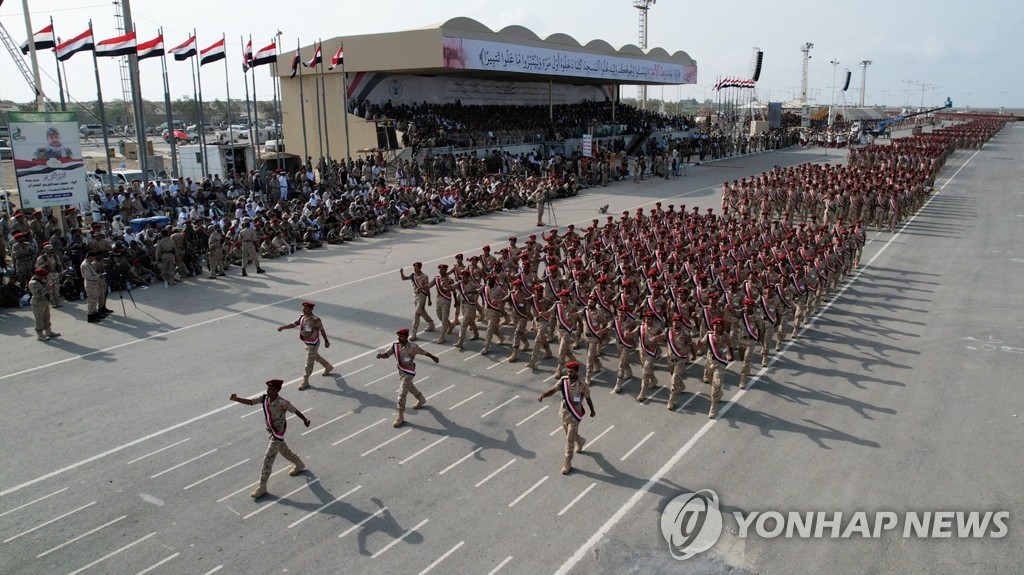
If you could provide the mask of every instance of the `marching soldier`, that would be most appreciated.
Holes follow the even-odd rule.
[[[500,345],[505,345],[505,340],[500,331],[500,320],[505,310],[505,300],[508,296],[508,292],[498,283],[496,274],[487,275],[483,293],[483,300],[487,322],[487,330],[485,336],[485,342],[481,354],[485,355],[489,353],[492,339],[497,336]]]
[[[537,359],[547,359],[553,356],[550,347],[551,331],[551,315],[548,310],[552,307],[553,302],[544,297],[545,287],[537,282],[533,287],[534,294],[532,299],[535,339],[532,354],[526,366],[532,370],[536,368]],[[544,357],[539,357],[543,351]]]
[[[35,322],[35,329],[38,341],[45,341],[52,337],[59,337],[60,333],[52,332],[50,320],[50,306],[52,302],[52,296],[46,283],[49,272],[44,268],[35,268],[33,276],[28,283],[27,289],[31,296],[31,306]]]
[[[563,428],[566,434],[566,445],[563,465],[561,469],[561,474],[568,474],[572,468],[572,460],[574,453],[581,453],[586,442],[585,438],[578,435],[579,423],[586,413],[582,403],[585,398],[592,418],[596,416],[596,411],[593,405],[588,383],[579,377],[579,362],[571,361],[566,364],[567,375],[557,380],[553,387],[538,397],[539,402],[556,393],[560,393],[562,397],[562,404],[559,411]]]
[[[671,385],[667,405],[668,410],[674,410],[676,396],[683,393],[686,388],[684,380],[685,371],[689,361],[696,360],[697,350],[690,337],[691,327],[687,326],[685,316],[677,314],[672,319],[672,324],[667,335],[667,340],[669,351],[669,359],[671,370]]]
[[[781,324],[781,320],[775,308],[774,298],[774,294],[770,285],[767,284],[762,287],[762,293],[758,300],[758,304],[762,315],[764,327],[762,331],[761,348],[761,366],[765,368],[768,364],[768,357],[771,346],[773,334]]]
[[[445,336],[451,333],[454,329],[454,325],[451,320],[451,310],[453,302],[457,301],[456,288],[456,284],[448,274],[448,264],[438,264],[439,275],[434,278],[434,288],[436,289],[438,298],[435,310],[441,325],[440,333],[435,343],[441,344],[445,343]]]
[[[738,388],[745,389],[746,379],[750,376],[752,358],[755,349],[764,337],[765,327],[765,321],[760,310],[755,306],[756,300],[749,298],[744,298],[739,320],[739,333],[738,342],[742,358],[742,366],[740,374]],[[762,356],[763,365],[766,357]]]
[[[255,399],[241,398],[232,393],[229,399],[245,405],[261,405],[264,413],[264,422],[270,435],[268,448],[265,454],[259,484],[250,495],[254,499],[267,495],[267,483],[271,474],[273,464],[278,453],[294,465],[289,472],[289,476],[296,476],[304,470],[305,466],[301,458],[289,448],[284,439],[287,425],[286,416],[288,412],[296,414],[303,422],[306,427],[310,427],[310,420],[285,399],[280,397],[279,393],[283,385],[283,381],[279,379],[273,379],[266,382],[267,392]]]
[[[712,386],[711,399],[711,404],[708,415],[709,419],[714,419],[722,394],[723,377],[726,367],[734,358],[733,349],[724,330],[725,326],[725,320],[721,318],[714,318],[713,323],[713,330],[706,335],[710,377],[710,382]]]
[[[330,348],[330,341],[320,318],[312,313],[315,305],[312,301],[302,302],[302,314],[296,321],[277,327],[278,332],[288,329],[299,328],[299,338],[305,345],[307,354],[305,370],[302,382],[298,387],[299,391],[309,387],[309,378],[312,373],[314,363],[318,363],[323,366],[322,376],[328,376],[335,367],[318,353],[321,338],[323,338],[325,348]]]
[[[398,413],[392,427],[400,427],[404,422],[404,414],[407,395],[411,393],[418,401],[412,407],[418,410],[426,404],[426,399],[413,383],[413,379],[416,374],[415,355],[424,355],[433,360],[435,364],[439,362],[438,357],[422,349],[416,344],[409,341],[409,328],[402,328],[395,332],[399,340],[390,346],[387,350],[376,355],[377,359],[385,359],[392,356],[396,358],[398,372],[401,384],[397,403]]]
[[[654,365],[660,355],[660,344],[664,342],[666,338],[659,325],[658,315],[653,311],[648,310],[644,314],[644,320],[639,329],[639,336],[638,341],[642,366],[642,378],[641,389],[636,399],[639,403],[647,400],[646,395],[647,391],[658,387],[658,381],[654,373]]]
[[[561,376],[563,368],[569,361],[575,362],[577,361],[571,349],[575,338],[579,332],[580,317],[578,312],[574,309],[570,300],[571,291],[564,289],[557,293],[559,299],[548,311],[551,323],[558,336],[558,364],[555,370],[555,376]]]
[[[524,352],[530,349],[526,331],[527,324],[532,318],[532,299],[529,294],[522,279],[515,279],[512,283],[512,290],[508,299],[512,309],[513,331],[513,339],[510,354],[507,360],[511,364],[518,360],[518,352]]]
[[[458,284],[459,294],[459,299],[462,303],[462,308],[463,316],[461,320],[460,331],[459,337],[456,344],[456,348],[461,350],[464,344],[467,332],[473,330],[473,339],[480,339],[479,331],[476,323],[476,319],[479,295],[479,286],[473,281],[471,269],[466,269],[462,271],[462,277]]]
[[[431,284],[430,279],[422,270],[422,262],[416,262],[412,265],[414,269],[412,274],[407,277],[404,273],[404,268],[399,269],[402,281],[411,281],[413,285],[413,289],[415,310],[412,326],[410,341],[416,341],[416,337],[421,317],[428,322],[428,327],[426,331],[431,332],[435,330],[435,325],[433,320],[426,310],[426,306],[433,305],[431,294]]]
[[[633,377],[630,362],[630,356],[637,347],[637,336],[638,328],[635,321],[629,317],[630,308],[624,304],[617,307],[617,316],[613,323],[616,335],[616,341],[618,349],[618,361],[615,385],[611,393],[620,393],[625,381]]]
[[[587,298],[587,306],[583,312],[584,335],[587,345],[587,365],[586,380],[589,386],[593,383],[593,378],[596,374],[604,369],[599,358],[602,345],[609,333],[609,318],[599,306],[597,296],[592,295]]]

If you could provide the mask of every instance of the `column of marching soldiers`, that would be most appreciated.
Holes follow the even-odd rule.
[[[793,338],[859,264],[868,226],[893,231],[921,208],[932,192],[936,175],[956,149],[979,148],[1005,124],[1002,120],[976,120],[930,133],[851,150],[847,166],[804,164],[725,184],[721,213],[658,203],[646,213],[643,208],[593,221],[589,227],[529,236],[522,246],[514,236],[499,250],[484,245],[480,253],[438,265],[438,273],[432,280],[417,261],[412,275],[400,274],[412,282],[416,309],[411,333],[415,340],[422,318],[441,344],[453,335],[457,349],[484,331],[482,354],[489,354],[496,345],[509,347],[508,363],[529,352],[526,366],[536,371],[540,360],[556,358],[555,375],[560,376],[579,349],[588,383],[606,367],[601,355],[614,344],[614,393],[621,393],[631,382],[636,361],[642,370],[635,400],[643,402],[658,384],[657,370],[665,357],[670,375],[668,410],[676,409],[675,398],[684,391],[687,365],[703,359],[703,382],[712,384],[709,418],[714,418],[720,402],[725,368],[732,360],[740,361],[738,388],[747,384],[756,352],[763,368],[789,338]],[[426,309],[436,301],[437,326]]]

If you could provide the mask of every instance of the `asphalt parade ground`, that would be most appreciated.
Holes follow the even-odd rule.
[[[406,426],[392,429],[398,381],[393,361],[374,358],[412,318],[412,296],[398,270],[420,260],[431,277],[439,263],[537,232],[533,211],[525,209],[400,231],[262,263],[269,273],[241,278],[234,266],[222,280],[192,279],[171,288],[156,287],[124,295],[126,316],[116,293],[107,302],[117,313],[99,325],[85,323],[84,301],[53,311],[58,340],[36,342],[29,308],[3,311],[0,383],[6,408],[0,472],[0,574],[67,573],[483,573],[1015,573],[1024,552],[1018,521],[1024,508],[1019,451],[1024,421],[1024,319],[1018,287],[1024,284],[1023,126],[1009,125],[982,149],[955,151],[936,181],[938,193],[894,234],[869,230],[860,268],[744,391],[736,388],[736,364],[730,366],[719,419],[707,420],[710,387],[701,383],[697,364],[687,370],[687,393],[668,412],[664,386],[642,404],[633,400],[639,381],[630,380],[623,395],[609,394],[615,374],[600,373],[591,389],[597,414],[580,425],[588,442],[569,476],[559,474],[564,444],[556,396],[538,404],[537,396],[552,385],[553,359],[535,373],[504,361],[506,348],[481,356],[482,341],[468,342],[462,352],[422,336],[418,344],[440,357],[440,364],[420,360],[416,382],[429,401],[423,410],[406,412]],[[903,538],[899,530],[874,537],[830,538],[742,537],[732,512],[1009,511],[1008,534],[999,538]],[[721,182],[806,162],[845,162],[845,151],[814,148],[764,153],[693,166],[685,178],[611,184],[553,204],[558,225],[588,225],[606,203],[611,215],[660,202],[719,208]],[[274,376],[286,380],[282,395],[312,419],[309,429],[292,417],[287,442],[309,469],[289,478],[287,462],[278,457],[267,497],[252,500],[267,437],[259,410],[227,401],[230,393],[255,397]],[[672,558],[661,529],[661,512],[674,497],[704,489],[718,493],[725,516],[722,536],[711,549],[683,563]],[[274,329],[297,318],[304,299],[314,300],[333,346],[320,352],[337,367],[333,376],[312,378],[313,388],[297,391],[305,356],[295,332]]]

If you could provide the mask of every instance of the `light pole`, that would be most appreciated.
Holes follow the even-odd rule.
[[[802,106],[801,119],[801,126],[805,128],[810,127],[810,116],[808,100],[808,74],[810,54],[810,50],[814,47],[813,43],[808,42],[799,47],[803,55],[802,68],[801,99]]]
[[[832,91],[829,109],[827,125],[830,127],[833,125],[833,110],[835,99],[835,87],[837,67],[840,62],[834,59],[829,62],[833,65]]]
[[[904,107],[909,109],[910,105],[910,96],[911,86],[915,81],[911,79],[901,81],[901,83],[906,83],[907,85],[905,103]]]
[[[886,106],[887,95],[892,91],[888,90],[881,90],[882,98],[882,107],[885,108]]]
[[[862,67],[862,77],[860,89],[859,100],[859,107],[864,107],[865,103],[866,83],[866,79],[867,67],[871,65],[873,62],[869,60],[865,60],[860,62],[860,66]]]

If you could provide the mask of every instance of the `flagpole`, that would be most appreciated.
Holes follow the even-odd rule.
[[[251,53],[250,55],[251,43],[251,36],[248,47],[245,43],[244,36],[239,36],[243,46],[243,60],[244,64],[243,73],[243,78],[245,86],[246,110],[247,119],[250,143],[250,146],[257,146],[254,136],[252,117],[252,113],[250,103],[249,82],[248,73],[250,67]],[[254,150],[254,161],[258,163],[258,146]]]
[[[56,56],[57,56],[56,49],[54,49],[53,52],[55,60],[55,66],[56,68],[59,92],[60,107],[61,111],[66,111],[66,103],[60,63]],[[53,19],[51,15],[50,20],[50,26],[53,30]],[[53,31],[54,39],[56,43],[56,36],[55,31]],[[30,42],[34,44],[34,38],[30,38]]]
[[[317,50],[320,54],[319,59],[319,72],[321,87],[321,94],[324,119],[324,131],[326,154],[326,161],[329,168],[330,162],[330,149],[328,119],[328,110],[326,100],[326,87],[324,73],[324,61],[322,49],[322,39],[318,38],[318,46]]]
[[[210,175],[209,166],[209,161],[207,153],[207,145],[205,135],[205,122],[203,106],[201,78],[201,60],[196,67],[196,74],[198,89],[199,117],[197,127],[200,137],[200,141],[203,171],[203,179]],[[196,53],[193,57],[193,62],[199,58],[199,47],[197,35],[194,28],[193,35],[196,39]]]
[[[346,163],[351,158],[349,132],[348,126],[349,104],[347,89],[347,76],[345,72],[344,61],[343,41],[341,46],[342,52],[341,64],[343,89],[342,92],[344,119],[345,136],[346,146]]]
[[[304,146],[304,153],[302,161],[303,165],[306,165],[308,157],[309,159],[306,120],[304,106],[304,91],[302,79],[301,60],[301,56],[299,50],[301,41],[297,40],[297,53],[300,62],[295,62],[295,56],[293,56],[293,62],[298,70],[300,91],[300,110],[302,121],[302,127]]]
[[[313,75],[315,91],[317,128],[318,134],[318,142],[320,159],[324,157],[323,138],[323,134],[321,128],[321,109],[320,86],[317,76],[316,68],[313,69]],[[315,57],[315,51],[314,53],[314,59]]]
[[[227,106],[227,121],[229,136],[230,152],[230,156],[232,160],[232,172],[237,173],[237,167],[235,164],[235,155],[233,121],[231,110],[230,87],[228,61],[226,50],[226,35],[222,32],[222,41],[224,45],[224,59]]]
[[[40,75],[37,58],[37,52],[35,48],[35,37],[32,27],[28,0],[22,0],[24,20],[29,40],[28,43],[30,55],[30,59],[33,75],[37,111],[45,111],[45,106],[44,95],[40,83]]]
[[[259,98],[256,97],[256,68],[251,61],[248,70],[253,73],[253,126],[255,126],[255,132],[256,138],[253,139],[254,153],[259,154]],[[252,33],[249,36],[249,43],[252,44],[253,40]],[[246,90],[249,90],[249,81],[247,77],[246,82]]]
[[[106,158],[107,172],[111,195],[115,194],[113,173],[110,152],[109,143],[106,126],[106,119],[101,86],[100,75],[98,67],[98,60],[94,46],[92,50],[94,65],[95,79],[97,90],[98,106],[101,125],[103,126],[102,133],[104,155]],[[89,23],[90,36],[95,44],[95,38],[93,34],[92,21],[90,18]]]
[[[273,63],[272,76],[274,120],[274,129],[275,139],[279,140],[276,153],[277,155],[277,167],[284,170],[283,147],[283,138],[280,91],[281,92],[280,76],[278,65],[281,47],[281,40],[282,32],[278,29],[274,38],[275,59]]]
[[[166,53],[160,55],[164,93],[164,101],[167,126],[169,136],[172,167],[172,177],[176,179],[179,177],[176,146],[177,142],[174,136],[174,127],[169,88],[168,76],[166,62]],[[163,30],[160,26],[159,33],[161,40],[163,40]]]

